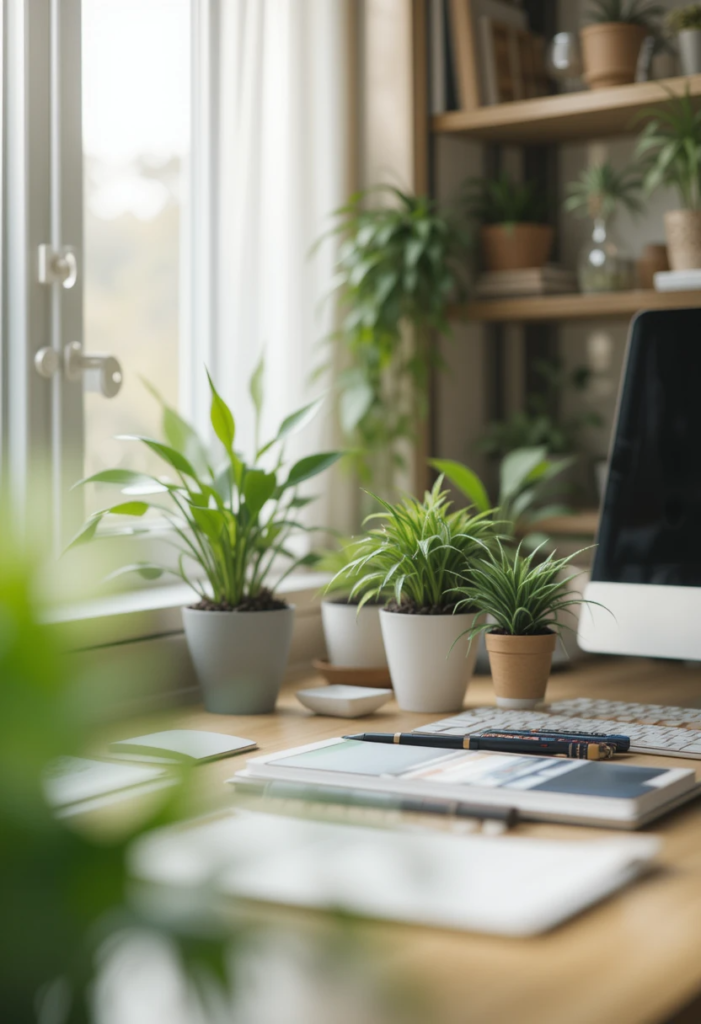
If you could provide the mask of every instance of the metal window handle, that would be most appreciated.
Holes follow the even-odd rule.
[[[51,347],[44,347],[36,352],[34,356],[34,364],[36,371],[42,378],[49,379],[53,377],[58,370],[60,365],[60,353]]]
[[[84,390],[99,393],[108,398],[115,397],[121,389],[123,378],[121,366],[118,360],[114,357],[109,355],[95,354],[88,355],[84,353],[80,342],[75,341],[66,346],[64,352],[64,369],[66,378],[71,381],[76,381],[82,378],[84,383]]]
[[[78,266],[74,246],[65,246],[59,250],[55,250],[49,245],[44,244],[39,246],[39,263],[38,274],[40,283],[48,285],[60,283],[64,289],[72,289],[76,283],[78,274]]]

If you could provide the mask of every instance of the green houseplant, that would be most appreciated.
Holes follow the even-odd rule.
[[[692,4],[681,8],[674,9],[668,13],[665,19],[665,27],[668,33],[675,36],[677,41],[683,75],[691,75],[701,72],[701,4]]]
[[[563,572],[580,552],[558,559],[552,553],[543,560],[538,560],[538,549],[523,555],[520,546],[515,552],[507,551],[499,542],[495,549],[489,549],[465,575],[457,590],[461,598],[456,608],[478,609],[479,617],[466,631],[470,641],[485,633],[497,703],[501,707],[509,709],[530,709],[544,698],[557,636],[562,629],[569,628],[562,620],[562,614],[584,602],[583,598],[569,586],[578,573],[563,577]]]
[[[649,0],[593,0],[587,11],[587,24],[580,30],[584,64],[584,78],[592,89],[603,88],[627,84],[634,82],[639,54],[643,41],[647,35],[655,35],[658,31],[658,19],[665,9]]]
[[[379,597],[391,588],[392,598],[379,614],[390,673],[398,702],[404,710],[431,713],[447,712],[460,708],[477,654],[468,655],[468,643],[454,643],[474,621],[469,610],[454,616],[456,598],[454,586],[466,567],[494,538],[495,526],[488,512],[474,514],[469,510],[452,510],[440,477],[421,502],[410,497],[395,505],[380,501],[383,511],[369,518],[380,523],[360,539],[358,556],[342,574],[356,579],[350,597],[362,591],[361,606]]]
[[[686,94],[678,97],[670,93],[670,102],[663,108],[652,108],[642,113],[649,120],[643,129],[639,138],[636,155],[645,162],[644,188],[649,195],[661,186],[675,189],[680,199],[680,208],[665,212],[665,224],[670,264],[673,271],[701,267],[701,112],[695,106],[687,89]]]
[[[560,396],[566,392],[586,393],[592,375],[589,367],[581,366],[568,370],[555,360],[538,360],[533,363],[533,368],[544,383],[540,391],[529,393],[526,398],[525,409],[513,414],[505,420],[491,422],[479,442],[479,449],[489,456],[501,459],[516,449],[544,446],[549,455],[572,455],[576,452],[580,433],[585,427],[600,427],[602,423],[601,416],[589,409],[567,418],[554,415]]]
[[[488,271],[512,270],[543,266],[547,262],[552,248],[554,233],[552,227],[546,223],[546,208],[544,198],[535,182],[517,183],[505,172],[495,179],[483,178],[468,179],[464,185],[463,198],[467,216],[481,225],[480,234],[483,262]]]
[[[633,261],[623,252],[613,236],[611,224],[618,209],[622,207],[633,213],[642,212],[640,197],[643,183],[642,175],[634,165],[618,172],[608,160],[584,169],[577,180],[569,184],[567,197],[564,203],[565,210],[591,219],[593,223],[592,237],[580,250],[578,262],[578,278],[581,291],[586,293],[625,290],[633,286]]]
[[[306,559],[295,559],[288,546],[291,535],[303,528],[297,513],[309,500],[299,494],[299,485],[331,466],[340,456],[340,452],[325,452],[305,457],[286,469],[284,455],[286,439],[310,421],[321,404],[315,401],[285,418],[273,440],[259,447],[250,463],[235,449],[235,418],[209,377],[211,396],[211,423],[220,448],[216,465],[195,430],[174,411],[162,402],[165,443],[144,437],[134,438],[159,456],[173,477],[156,478],[122,469],[103,471],[81,481],[155,493],[118,502],[93,514],[71,544],[82,543],[95,537],[100,523],[108,516],[143,518],[150,510],[165,518],[172,532],[177,561],[169,567],[140,561],[123,567],[119,573],[135,572],[151,580],[167,572],[182,579],[195,592],[199,602],[183,610],[184,631],[209,710],[221,713],[263,713],[273,709],[285,669],[291,638],[294,610],[275,597],[269,584],[275,564],[288,562],[288,573]],[[263,401],[261,363],[252,377],[250,391],[256,414],[256,439]]]
[[[467,236],[457,223],[441,215],[430,200],[387,186],[358,193],[336,213],[332,233],[342,237],[335,277],[344,310],[343,324],[334,339],[342,343],[348,362],[338,375],[340,427],[356,450],[356,462],[362,481],[387,494],[392,494],[397,472],[405,467],[400,445],[415,438],[418,423],[426,414],[428,380],[432,366],[436,365],[435,349],[428,342],[427,332],[448,333],[447,305],[460,288],[460,263],[468,249]],[[407,343],[405,327],[415,328],[411,344]]]
[[[381,593],[359,607],[365,595],[363,588],[356,589],[352,599],[350,595],[355,582],[349,570],[360,554],[363,541],[357,538],[341,538],[338,547],[322,553],[316,566],[318,570],[333,573],[332,579],[325,589],[321,607],[323,629],[330,665],[354,670],[354,681],[372,685],[370,678],[386,683],[378,669],[387,669],[387,659],[382,638],[379,611],[389,593]],[[368,680],[362,680],[362,673],[368,669]]]

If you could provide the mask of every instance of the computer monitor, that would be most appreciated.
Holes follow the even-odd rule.
[[[701,309],[641,312],[631,324],[591,578],[584,596],[607,607],[583,606],[577,641],[587,651],[680,659],[701,660]]]

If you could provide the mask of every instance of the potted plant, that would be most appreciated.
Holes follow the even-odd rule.
[[[92,540],[105,516],[142,517],[152,509],[169,523],[178,552],[177,566],[169,567],[143,562],[126,565],[118,574],[135,572],[150,580],[171,572],[190,586],[199,600],[182,611],[186,638],[208,711],[229,714],[258,714],[273,711],[286,666],[292,632],[294,609],[275,596],[270,582],[276,563],[290,561],[286,574],[307,560],[293,558],[288,547],[289,537],[301,528],[297,510],[309,500],[298,495],[299,485],[327,468],[341,456],[337,451],[307,456],[284,470],[284,446],[289,435],[306,424],[319,408],[319,400],[284,418],[275,437],[258,449],[249,464],[234,447],[236,421],[209,377],[211,393],[211,424],[223,452],[223,462],[215,466],[195,430],[174,411],[163,404],[163,428],[167,444],[144,437],[135,438],[161,458],[174,477],[157,478],[123,469],[104,470],[80,482],[120,486],[140,494],[94,513],[71,544]],[[262,363],[253,375],[250,388],[256,416],[256,439],[262,406]],[[269,468],[263,468],[266,455],[270,459]],[[144,491],[157,493],[155,500]]]
[[[488,549],[480,560],[472,566],[457,591],[464,596],[456,606],[456,613],[462,608],[479,609],[480,616],[466,631],[470,641],[484,633],[491,667],[497,706],[508,709],[530,709],[544,699],[557,637],[561,630],[571,628],[559,618],[571,607],[587,603],[578,592],[568,588],[577,573],[563,577],[563,571],[580,552],[558,559],[552,553],[541,561],[537,560],[539,548],[528,554],[522,554],[520,546],[514,553],[498,544],[496,550]]]
[[[665,20],[665,26],[670,34],[675,35],[677,40],[683,75],[693,75],[701,72],[701,4],[692,4],[681,8],[677,8],[669,12]]]
[[[469,510],[452,511],[440,477],[422,502],[409,497],[395,506],[381,500],[384,511],[373,516],[381,521],[382,527],[371,529],[359,544],[360,555],[349,566],[348,573],[358,578],[350,595],[363,591],[362,605],[378,597],[391,585],[392,598],[379,614],[392,682],[398,703],[403,710],[427,713],[445,713],[461,708],[477,651],[470,651],[467,636],[462,641],[458,639],[474,622],[473,612],[465,606],[459,615],[453,615],[457,598],[454,589],[461,573],[494,536],[494,525],[487,513],[472,514]]]
[[[466,182],[463,195],[467,215],[481,225],[480,230],[481,247],[484,266],[489,271],[514,270],[544,266],[549,259],[554,239],[554,230],[546,221],[546,209],[544,199],[535,182],[517,183],[508,174],[502,173],[497,179],[473,178]]]
[[[427,389],[431,369],[437,365],[436,347],[429,343],[429,332],[449,333],[448,305],[461,291],[461,268],[470,241],[458,222],[443,215],[427,196],[414,196],[392,187],[384,186],[356,193],[348,203],[336,211],[333,233],[342,237],[335,277],[345,312],[340,330],[331,337],[346,349],[345,368],[337,374],[340,426],[355,451],[356,466],[362,482],[371,484],[387,498],[393,495],[397,473],[405,468],[402,444],[415,439],[418,423],[425,417],[428,405]],[[406,327],[414,328],[411,346],[406,344]]]
[[[647,163],[644,179],[645,190],[649,195],[659,187],[672,187],[677,191],[682,207],[665,213],[665,228],[670,267],[674,270],[701,268],[701,113],[695,107],[687,90],[685,95],[676,98],[670,93],[671,101],[662,109],[652,108],[642,114],[652,118],[645,126],[639,138],[636,156]]]
[[[329,661],[334,666],[363,670],[388,668],[380,623],[380,609],[387,595],[381,593],[360,606],[365,593],[362,587],[358,588],[351,599],[350,594],[355,583],[348,573],[348,569],[358,556],[362,542],[355,538],[344,538],[337,549],[324,552],[315,568],[334,573],[332,580],[325,589],[326,596],[321,603],[322,622]]]
[[[608,160],[584,169],[577,180],[568,185],[568,195],[564,203],[565,209],[578,215],[590,217],[593,223],[592,238],[581,248],[578,263],[578,280],[581,291],[587,293],[626,290],[633,286],[633,263],[616,242],[612,234],[611,224],[618,209],[622,207],[633,213],[640,213],[643,208],[639,197],[643,184],[642,174],[634,165],[618,172]]]
[[[580,30],[584,67],[584,77],[591,89],[605,88],[632,83],[635,79],[638,60],[643,41],[647,35],[655,35],[657,31],[656,20],[663,12],[663,8],[646,0],[594,0],[588,11],[588,24]]]

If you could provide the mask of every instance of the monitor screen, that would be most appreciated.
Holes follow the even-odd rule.
[[[592,575],[593,581],[701,587],[701,309],[643,312],[633,323],[622,390]]]

